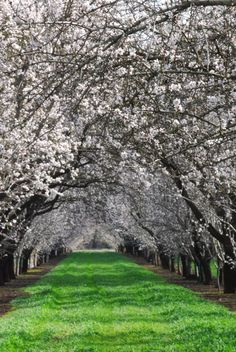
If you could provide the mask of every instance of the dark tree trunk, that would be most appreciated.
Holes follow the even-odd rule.
[[[24,249],[22,255],[22,261],[23,259],[22,268],[22,273],[23,273],[27,272],[28,268],[28,264],[30,256],[32,250],[30,249]]]
[[[210,262],[211,259],[207,257],[208,258],[203,257],[199,254],[195,260],[196,260],[196,264],[199,272],[198,281],[208,285],[212,282],[212,275],[211,271]]]
[[[223,284],[223,268],[219,266],[219,265],[218,263],[217,278],[217,285],[219,289],[220,289],[220,288]]]
[[[133,254],[133,246],[129,244],[127,244],[125,245],[126,251],[126,253],[131,254]],[[55,249],[54,252],[54,256],[58,255],[57,254]]]
[[[235,293],[236,291],[236,272],[235,268],[232,268],[231,264],[225,263],[223,268],[224,286],[224,293]]]
[[[202,260],[201,263],[202,268],[204,277],[204,284],[209,285],[212,281],[212,275],[210,265],[210,261],[208,260]]]
[[[198,260],[198,265],[197,263],[199,273],[198,280],[201,284],[202,283],[204,282],[204,273],[203,268],[201,264],[200,260]]]
[[[211,283],[212,281],[212,276],[210,264],[212,257],[212,256],[209,250],[205,245],[205,244],[195,239],[194,244],[194,245],[192,249],[192,253],[194,257],[194,259],[198,267],[199,273],[199,281],[202,282],[207,285]]]
[[[236,270],[230,263],[226,262],[223,266],[223,271],[224,289],[224,293],[235,293],[236,291]]]
[[[2,262],[3,264],[3,276],[4,282],[9,282],[11,280],[10,273],[10,269],[8,255],[5,255],[3,258]]]
[[[191,274],[191,263],[188,256],[186,255],[181,254],[180,256],[182,265],[182,273],[183,277],[188,278],[190,278]]]
[[[3,262],[1,258],[0,261],[0,286],[4,285],[4,281],[3,268]]]
[[[22,273],[26,273],[28,268],[28,259],[25,257],[23,257],[23,258]]]
[[[13,253],[11,253],[8,255],[9,271],[10,279],[15,279],[14,268],[14,257]]]
[[[147,260],[151,263],[154,264],[155,264],[155,255],[154,251],[149,251]]]
[[[162,269],[166,269],[170,270],[169,256],[163,253],[161,253],[160,256],[161,266],[164,268]]]
[[[224,289],[224,293],[235,293],[236,291],[236,270],[235,266],[232,265],[231,261],[235,259],[234,250],[231,242],[229,238],[226,238],[225,241],[224,245],[225,257],[225,262],[223,266],[223,271]]]
[[[175,266],[175,257],[173,256],[171,256],[170,261],[170,268],[171,272],[175,272],[176,271]]]

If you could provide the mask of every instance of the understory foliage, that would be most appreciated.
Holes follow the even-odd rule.
[[[27,257],[36,248],[43,252],[74,241],[75,227],[71,239],[69,230],[77,223],[78,230],[94,219],[113,234],[115,246],[129,242],[140,249],[144,248],[169,256],[186,255],[203,265],[215,257],[223,268],[225,292],[235,292],[236,286],[236,181],[235,172],[236,94],[235,35],[236,21],[235,0],[156,1],[122,0],[108,1],[56,0],[1,0],[0,21],[0,214],[0,245],[1,265],[20,248],[27,249]],[[53,230],[42,230],[49,221],[56,225]],[[78,216],[73,215],[78,210]]]

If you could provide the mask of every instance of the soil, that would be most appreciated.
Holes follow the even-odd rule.
[[[51,271],[61,260],[66,257],[63,255],[50,259],[48,263],[42,264],[36,268],[28,270],[28,272],[20,275],[15,279],[10,281],[4,284],[4,286],[0,286],[0,316],[5,314],[12,309],[11,302],[14,298],[27,295],[27,293],[21,290],[21,289],[34,283],[47,273]]]
[[[158,266],[158,267],[153,265],[148,262],[143,258],[130,255],[128,257],[132,258],[136,263],[145,267],[145,268],[154,272],[165,278],[169,283],[177,284],[196,292],[202,297],[220,304],[223,305],[232,311],[236,313],[236,294],[224,294],[223,289],[217,289],[215,282],[210,285],[205,285],[194,280],[189,280],[184,278],[176,273],[171,272]]]

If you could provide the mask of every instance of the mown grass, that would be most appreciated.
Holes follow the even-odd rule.
[[[179,286],[169,284],[155,274],[137,265],[131,261],[116,253],[81,252],[73,254],[58,265],[52,272],[48,274],[40,281],[27,289],[32,295],[14,300],[14,310],[0,319],[0,352],[54,352],[96,352],[132,352],[154,351],[167,352],[195,351],[202,352],[227,352],[236,351],[236,316],[223,307],[203,300],[190,291]]]

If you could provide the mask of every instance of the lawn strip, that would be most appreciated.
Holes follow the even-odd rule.
[[[236,316],[224,307],[204,300],[195,293],[179,285],[170,284],[162,277],[133,262],[133,260],[116,253],[81,252],[74,253],[64,260],[49,273],[33,285],[24,288],[31,295],[23,297],[18,297],[13,303],[15,309],[0,319],[0,352],[155,352],[236,352]]]
[[[132,259],[136,263],[153,272],[163,277],[170,283],[180,285],[193,291],[199,294],[203,298],[214,302],[223,305],[232,311],[236,313],[236,294],[224,294],[223,289],[218,289],[214,283],[209,285],[205,285],[194,280],[189,280],[184,278],[176,273],[170,272],[170,271],[159,266],[156,266],[148,262],[145,258],[141,257],[134,256],[129,254],[127,257]]]
[[[27,286],[31,285],[40,279],[46,274],[52,270],[61,260],[65,258],[65,255],[56,257],[50,259],[48,263],[41,264],[41,265],[33,269],[29,269],[27,272],[20,275],[15,279],[8,282],[3,285],[5,286],[0,286],[0,317],[8,312],[12,309],[11,301],[16,298],[27,295],[27,293],[21,289]]]

